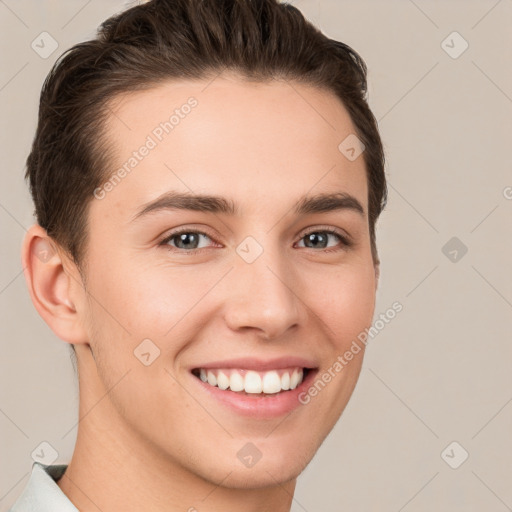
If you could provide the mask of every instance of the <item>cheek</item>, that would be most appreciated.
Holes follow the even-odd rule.
[[[115,257],[95,258],[91,265],[95,270],[91,283],[91,294],[94,298],[94,315],[102,319],[96,326],[102,325],[101,333],[123,330],[130,333],[132,341],[151,337],[162,338],[180,321],[179,330],[186,329],[189,322],[180,322],[190,314],[197,317],[202,308],[194,308],[204,297],[205,293],[229,267],[213,270],[206,265],[173,267],[160,261],[156,264],[128,258],[120,252]],[[317,263],[298,270],[292,288],[299,301],[314,313],[312,322],[315,316],[324,324],[326,336],[341,344],[348,342],[371,324],[375,303],[375,275],[371,258],[352,257],[347,263],[323,267]],[[229,296],[223,297],[217,296],[216,301],[229,300]]]
[[[114,265],[110,262],[98,259],[93,267],[95,272],[91,280],[91,295],[95,298],[94,313],[103,319],[108,324],[112,324],[112,329],[125,330],[132,334],[132,339],[164,335],[179,319],[186,315],[194,303],[198,301],[204,293],[204,280],[199,279],[199,273],[184,272],[176,268],[164,268],[160,265],[147,266],[119,257]]]
[[[342,345],[349,343],[362,331],[371,324],[375,306],[375,276],[373,268],[367,265],[341,267],[330,275],[315,281],[316,284],[303,292],[303,296],[309,298],[306,302],[316,313],[327,327],[327,334],[331,339],[335,339],[337,344]]]

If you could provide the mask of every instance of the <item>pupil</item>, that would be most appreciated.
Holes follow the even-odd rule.
[[[318,244],[318,239],[322,239],[323,237],[325,240],[325,236],[321,234],[313,233],[307,236],[308,240],[313,244],[313,247],[316,247]],[[319,242],[322,243],[322,241]]]
[[[185,243],[185,247],[190,247],[190,241],[191,237],[192,239],[197,235],[193,233],[185,233],[180,235],[179,236],[180,243]],[[192,244],[193,245],[194,245],[193,241]],[[197,239],[196,242],[197,244]]]

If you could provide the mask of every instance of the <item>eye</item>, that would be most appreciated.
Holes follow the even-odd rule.
[[[173,248],[190,252],[195,250],[199,250],[205,247],[205,245],[201,246],[200,247],[201,237],[211,240],[211,239],[206,233],[190,230],[183,230],[172,233],[159,243],[160,246],[168,246],[172,250]]]
[[[332,252],[341,250],[349,247],[353,244],[346,235],[332,228],[325,228],[311,231],[303,235],[300,240],[305,240],[305,248],[324,250],[322,252]],[[180,251],[192,253],[208,247],[208,243],[201,245],[201,238],[213,241],[212,237],[203,232],[188,229],[184,229],[170,234],[157,245],[164,246],[172,251]],[[329,246],[329,239],[337,238],[340,243]],[[330,249],[327,247],[335,247]]]
[[[331,252],[340,250],[344,247],[349,247],[352,245],[349,239],[343,234],[332,228],[328,228],[324,229],[318,229],[307,233],[302,236],[301,240],[305,240],[305,247],[310,248],[324,249],[324,252]],[[340,244],[334,245],[335,249],[326,249],[330,237],[332,238],[336,238],[342,243]]]

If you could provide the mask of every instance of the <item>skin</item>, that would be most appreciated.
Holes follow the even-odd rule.
[[[106,511],[289,511],[296,481],[340,416],[356,385],[363,359],[364,349],[307,405],[302,405],[287,416],[269,419],[243,417],[203,394],[199,396],[190,368],[211,361],[247,356],[263,359],[292,355],[315,360],[321,375],[373,320],[379,265],[372,260],[368,222],[367,183],[363,157],[350,161],[337,149],[342,139],[356,131],[345,108],[333,94],[313,87],[281,81],[263,84],[245,82],[225,73],[214,80],[171,82],[114,99],[105,135],[118,152],[110,173],[119,168],[160,122],[194,95],[199,105],[102,200],[92,199],[89,212],[86,283],[64,251],[35,224],[24,239],[22,258],[31,298],[39,313],[60,339],[75,345],[78,360],[80,399],[77,439],[73,458],[58,485],[80,511]],[[160,211],[130,222],[141,206],[170,190],[227,196],[237,204],[241,215],[174,210]],[[364,206],[364,216],[350,209],[296,216],[292,209],[300,197],[323,192],[344,192],[353,195]],[[205,232],[197,252],[178,247],[176,238],[165,246],[157,245],[175,227]],[[306,247],[303,235],[330,227],[348,233],[355,243],[347,249],[337,237],[329,234],[328,247]],[[262,255],[249,265],[235,249],[249,235],[263,247]],[[147,337],[159,348],[161,354],[147,367],[132,352]],[[263,456],[252,468],[244,467],[236,453],[248,442],[255,444]],[[35,254],[51,244],[50,260],[42,261]]]

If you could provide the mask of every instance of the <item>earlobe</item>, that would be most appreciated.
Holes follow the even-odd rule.
[[[21,259],[27,285],[34,306],[43,319],[60,339],[73,344],[87,342],[87,337],[82,325],[80,314],[76,307],[75,300],[80,300],[80,292],[83,288],[79,274],[76,272],[77,277],[70,275],[70,271],[66,272],[63,260],[64,256],[53,240],[49,238],[44,228],[35,223],[28,231],[23,241]]]

